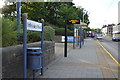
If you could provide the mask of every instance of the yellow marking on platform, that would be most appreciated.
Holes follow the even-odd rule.
[[[108,52],[108,49],[107,51],[105,47],[104,49],[104,47],[97,39],[97,41],[102,48],[106,51],[106,53],[108,53],[108,54],[118,65],[119,67],[120,65],[120,63],[112,56],[110,52]]]

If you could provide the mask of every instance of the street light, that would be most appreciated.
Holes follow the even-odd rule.
[[[84,22],[84,17],[88,11],[87,11],[83,9],[83,24]],[[85,14],[84,15],[84,13],[85,13]]]
[[[20,30],[21,18],[21,0],[18,0],[17,5],[16,3],[17,9],[17,32],[18,30],[17,35],[19,41],[20,39]]]
[[[83,16],[82,14],[83,17],[82,22],[84,22],[84,11],[87,11],[85,10],[80,6],[77,6],[77,8],[83,9]]]
[[[84,11],[87,11],[83,9],[83,24],[84,22]]]

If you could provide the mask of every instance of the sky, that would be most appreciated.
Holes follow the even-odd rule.
[[[75,3],[75,6],[81,6],[83,8],[87,11],[88,11],[90,23],[89,26],[91,28],[102,28],[103,25],[113,24],[111,23],[117,24],[118,22],[118,3],[120,0],[73,0],[73,3]],[[0,0],[0,6],[1,8],[4,3],[3,0]]]
[[[103,25],[113,24],[111,23],[117,24],[118,22],[118,3],[120,0],[73,0],[73,4],[74,2],[76,6],[80,6],[86,10],[87,12],[88,10],[90,23],[89,26],[91,28],[102,28]]]
[[[3,0],[0,0],[0,9],[4,4]]]

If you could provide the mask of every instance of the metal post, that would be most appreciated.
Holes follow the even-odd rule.
[[[84,30],[82,28],[82,42],[84,45]]]
[[[67,26],[69,26],[65,23],[66,24],[65,27],[65,43],[64,48],[65,46],[64,51],[64,57],[67,57]]]
[[[75,49],[75,33],[76,35],[75,26],[74,28],[74,32],[73,43],[73,49]]]
[[[85,28],[85,40],[87,36],[87,32]]]
[[[41,65],[42,63],[41,74],[42,76],[43,74],[44,62],[44,19],[41,19],[42,24],[42,28],[41,41],[41,45],[42,55],[41,59],[42,57]]]
[[[80,49],[81,47],[81,43],[82,41],[81,42],[82,38],[82,28],[81,27],[83,26],[80,26]]]
[[[21,16],[21,4],[20,0],[19,1],[18,3],[17,1],[17,29],[18,33],[17,31],[17,37],[19,41],[20,39],[20,28]]]
[[[76,33],[77,35],[77,48],[79,45],[79,39],[78,30],[78,28]]]
[[[83,13],[83,24],[84,22],[84,11]]]
[[[26,51],[27,47],[27,14],[25,13],[21,16],[23,16],[23,46],[24,60],[24,72],[23,70],[24,73],[23,74],[24,80],[26,80],[27,70],[27,49]]]
[[[35,70],[33,70],[33,80],[35,80]]]
[[[78,41],[79,46],[80,44],[80,30],[78,30],[78,37],[79,35]]]

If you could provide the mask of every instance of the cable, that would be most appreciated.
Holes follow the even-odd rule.
[[[112,0],[109,6],[108,5],[108,9],[111,7],[114,2],[114,0]]]

